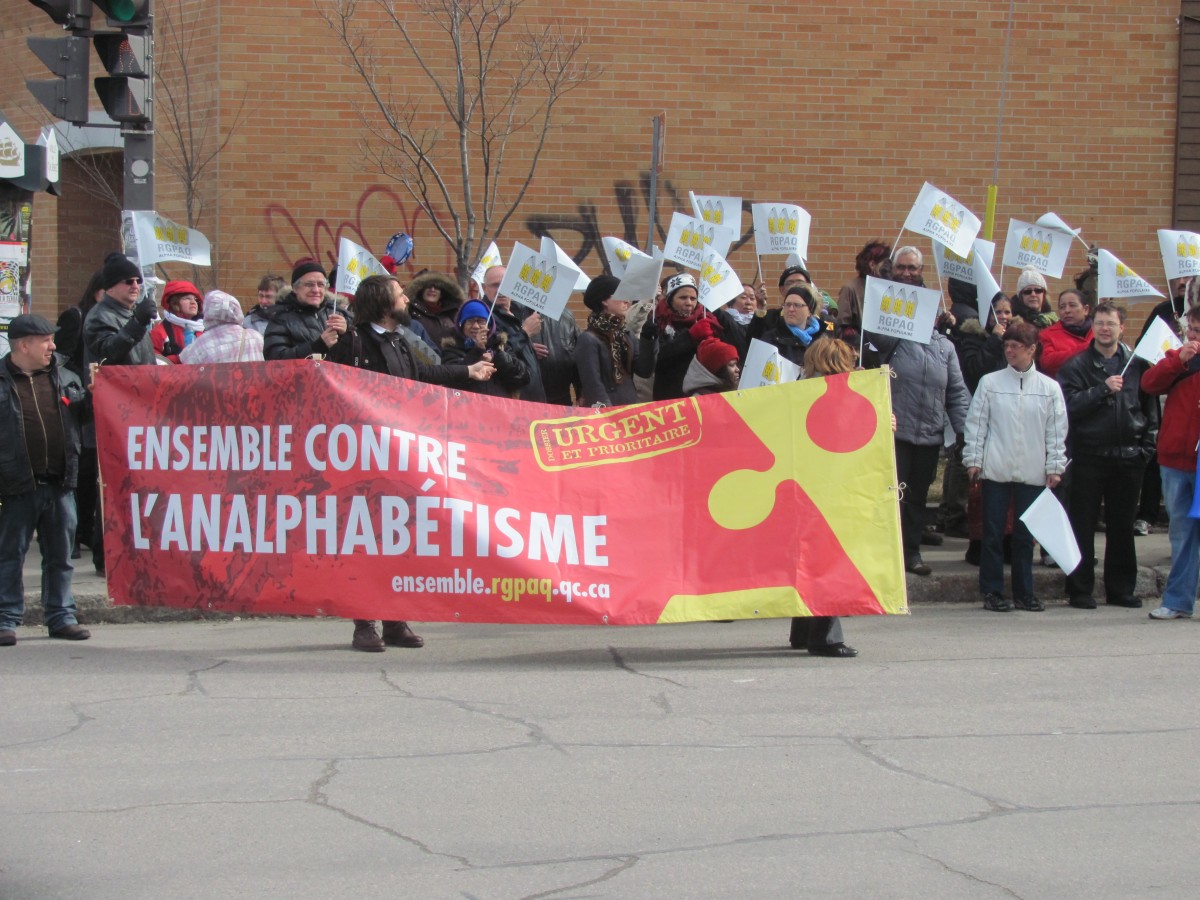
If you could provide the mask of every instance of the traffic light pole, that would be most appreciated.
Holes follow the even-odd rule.
[[[155,209],[154,200],[154,131],[138,132],[125,131],[123,135],[124,143],[124,209],[136,211],[151,211]]]

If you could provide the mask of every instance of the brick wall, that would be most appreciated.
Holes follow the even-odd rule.
[[[801,203],[814,217],[809,261],[818,283],[832,292],[853,273],[852,256],[867,238],[893,240],[923,180],[932,181],[981,215],[994,168],[1008,5],[949,0],[822,3],[637,3],[600,0],[571,8],[544,0],[529,0],[523,13],[531,27],[552,22],[587,33],[587,56],[605,72],[568,98],[526,200],[498,241],[506,255],[513,240],[534,241],[531,224],[548,229],[593,274],[602,269],[598,237],[611,233],[645,242],[647,215],[642,179],[650,158],[650,117],[666,112],[666,159],[658,196],[660,224],[686,205],[686,191]],[[372,169],[358,146],[367,134],[359,115],[379,119],[332,33],[308,4],[271,0],[237,5],[185,0],[158,0],[159,16],[170,15],[192,40],[189,69],[197,80],[196,121],[207,123],[209,147],[230,138],[198,188],[205,202],[198,224],[217,246],[219,283],[250,304],[258,276],[311,253],[331,263],[341,234],[380,252],[391,232],[408,229],[417,241],[416,267],[446,268],[451,258],[427,219],[395,179]],[[999,154],[996,238],[1002,242],[1009,217],[1032,219],[1051,209],[1153,282],[1163,283],[1154,229],[1171,226],[1179,3],[1154,1],[1017,4]],[[40,64],[23,46],[27,33],[52,34],[54,26],[31,5],[4,4],[0,28],[17,64],[0,77],[7,113],[21,133],[32,136],[41,109],[24,91],[23,78],[37,76]],[[409,98],[424,112],[434,106],[421,72],[373,3],[363,2],[358,19],[388,53],[376,83],[392,97]],[[164,154],[169,130],[160,116],[157,206],[161,213],[182,221],[184,193]],[[749,243],[730,255],[743,278],[753,274],[756,263]],[[163,78],[178,78],[178,63],[159,38],[158,66]],[[438,59],[436,31],[418,25],[414,37]],[[1071,253],[1067,273],[1084,267],[1081,247]],[[763,270],[770,281],[782,260],[767,258]],[[1002,287],[1013,288],[1016,272],[1005,269]],[[46,206],[70,201],[39,198],[36,216]],[[36,265],[53,271],[56,263],[35,254]],[[509,149],[514,170],[526,148]]]

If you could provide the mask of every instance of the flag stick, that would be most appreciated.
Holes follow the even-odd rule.
[[[903,224],[892,246],[892,250],[889,254],[889,257],[894,256],[896,248],[903,233],[904,229]]]

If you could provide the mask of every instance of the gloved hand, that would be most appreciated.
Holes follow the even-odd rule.
[[[715,318],[708,317],[697,321],[689,329],[689,333],[693,340],[698,344],[702,343],[706,338],[716,338],[723,329]]]
[[[133,312],[133,316],[138,322],[144,326],[148,326],[154,318],[157,308],[155,301],[151,297],[146,297],[135,306]]]
[[[657,336],[658,330],[652,313],[647,319],[641,330],[640,337],[646,340],[654,340]]]

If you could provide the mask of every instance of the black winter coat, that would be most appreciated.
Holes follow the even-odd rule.
[[[529,384],[531,376],[529,369],[521,359],[506,348],[506,335],[493,335],[484,349],[474,345],[468,349],[461,335],[443,340],[442,357],[445,365],[455,364],[468,366],[483,359],[485,350],[492,354],[491,358],[497,369],[489,381],[471,381],[465,386],[469,390],[478,393],[514,399],[518,399],[522,388]]]
[[[1088,456],[1110,459],[1148,460],[1155,449],[1159,419],[1157,399],[1140,391],[1140,379],[1148,367],[1144,360],[1136,357],[1125,371],[1122,390],[1114,395],[1105,384],[1108,374],[1103,366],[1103,357],[1095,349],[1093,341],[1085,350],[1068,360],[1058,372],[1057,379],[1063,391],[1068,413],[1068,447],[1071,457]],[[1120,344],[1117,349],[1118,373],[1129,362],[1131,351]]]
[[[34,492],[36,488],[35,474],[28,456],[22,412],[7,355],[0,362],[0,428],[5,436],[0,442],[0,496],[12,496]],[[66,456],[62,485],[63,490],[74,490],[78,480],[78,467],[81,441],[78,414],[88,403],[88,396],[77,375],[56,359],[51,367],[50,376],[60,400],[59,411],[63,424]]]
[[[340,312],[349,319],[348,314],[337,309],[331,299],[327,298],[317,307],[308,306],[297,301],[294,294],[289,294],[277,307],[267,326],[264,338],[264,359],[269,360],[302,359],[314,354],[326,355],[330,350],[320,338],[328,319],[333,312]]]
[[[326,358],[331,361],[375,372],[427,383],[442,385],[467,386],[469,375],[465,365],[427,365],[415,357],[408,342],[402,336],[396,346],[399,362],[398,366],[389,367],[384,348],[384,339],[368,322],[349,328],[340,337],[338,343],[328,350]]]

